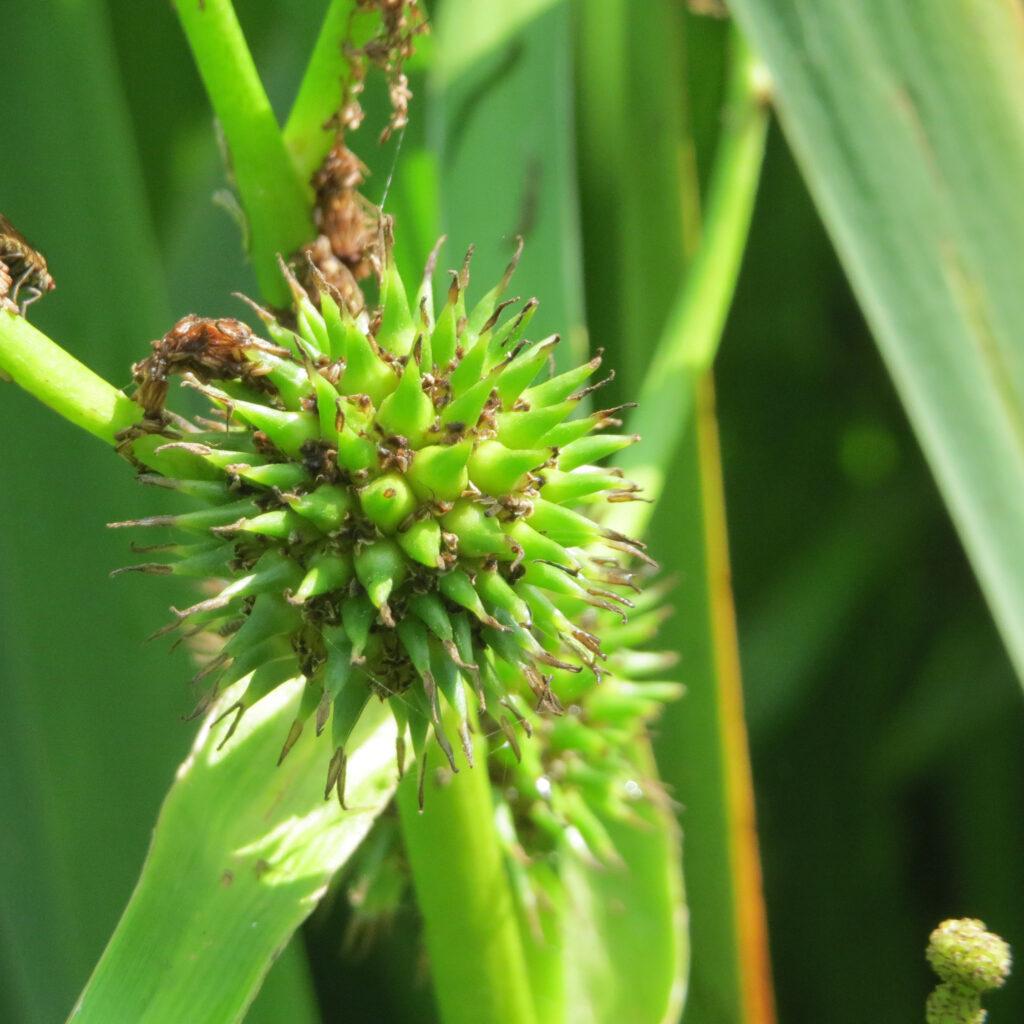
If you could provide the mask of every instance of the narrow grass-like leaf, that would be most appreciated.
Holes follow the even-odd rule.
[[[700,241],[697,250],[681,216],[675,222],[674,249],[691,258],[684,278],[679,266],[659,258],[666,245],[650,246],[635,225],[658,220],[660,208],[689,210],[700,192],[691,160],[681,164],[674,187],[684,195],[663,199],[658,191],[639,187],[635,162],[619,159],[619,187],[604,183],[608,198],[639,189],[640,195],[613,205],[586,182],[601,182],[608,166],[599,153],[635,153],[645,142],[628,115],[615,120],[619,137],[582,144],[584,192],[591,199],[587,217],[588,262],[604,260],[608,289],[592,295],[600,322],[611,320],[599,339],[613,345],[616,331],[642,385],[639,407],[627,426],[644,434],[644,442],[623,454],[619,461],[659,505],[649,540],[653,554],[682,581],[674,598],[679,614],[661,637],[680,651],[687,696],[664,715],[659,755],[663,772],[683,810],[692,957],[685,1020],[761,1023],[772,1019],[772,1001],[737,653],[710,366],[721,336],[735,284],[759,174],[767,118],[750,56],[734,41],[731,82]],[[601,64],[622,68],[635,106],[659,104],[659,89],[638,90],[629,62],[643,63],[647,51],[639,46],[632,54],[617,34],[608,39],[595,11],[596,33],[619,57]],[[605,95],[602,78],[584,67],[580,103],[594,107],[581,123],[595,134],[604,130],[603,113],[613,101]],[[639,536],[646,530],[655,507],[633,503],[617,506],[611,524]],[[624,293],[623,277],[630,277],[651,305],[625,319],[622,312],[641,303]],[[610,230],[618,260],[607,260],[608,246],[591,247],[591,240]],[[690,126],[676,117],[673,129],[686,141]],[[602,222],[609,210],[620,222],[617,234]],[[627,276],[615,274],[620,262],[633,268]]]
[[[284,145],[282,134],[250,53],[230,0],[205,0],[200,4],[187,0],[176,0],[175,6],[229,148],[232,169],[250,225],[252,261],[264,295],[271,301],[286,301],[288,293],[277,267],[277,254],[288,256],[312,235],[310,204],[304,179],[300,177]]]
[[[140,881],[112,940],[70,1018],[76,1023],[121,1021],[224,1023],[241,1019],[278,952],[323,896],[332,875],[351,855],[392,795],[395,782],[393,718],[381,707],[359,726],[348,766],[348,812],[323,796],[322,780],[331,750],[308,729],[279,768],[273,767],[301,696],[302,683],[298,680],[278,688],[248,711],[233,738],[219,750],[226,723],[214,724],[216,709],[206,721],[164,804]],[[231,707],[233,691],[227,691],[218,708]]]
[[[1020,340],[1024,298],[1016,268],[1024,245],[1024,209],[1019,198],[1024,172],[1024,20],[1013,0],[952,0],[943,4],[778,0],[736,0],[731,6],[773,75],[781,120],[930,462],[1019,674],[1024,681],[1024,353]]]

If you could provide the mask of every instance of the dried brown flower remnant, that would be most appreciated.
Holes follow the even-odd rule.
[[[231,318],[210,318],[188,315],[177,322],[162,338],[152,343],[153,352],[149,357],[134,364],[132,368],[133,377],[138,386],[134,398],[142,407],[148,420],[162,422],[169,375],[190,373],[202,381],[240,379],[252,386],[264,391],[263,378],[267,370],[247,358],[246,351],[255,347],[271,351],[273,347],[255,337],[248,325]]]
[[[49,272],[46,260],[4,216],[0,213],[0,307],[24,314],[28,306],[47,292],[55,288],[55,283]]]
[[[382,143],[407,124],[409,101],[412,95],[404,69],[405,61],[413,55],[416,36],[428,32],[428,24],[417,0],[359,0],[359,8],[365,11],[374,10],[379,12],[384,29],[362,47],[346,50],[352,73],[346,92],[341,121],[343,127],[356,128],[362,121],[362,112],[358,103],[358,96],[362,91],[367,61],[382,70],[387,78],[392,115],[381,134]]]
[[[339,137],[311,181],[316,194],[314,221],[319,232],[318,237],[302,250],[327,284],[339,293],[354,313],[362,307],[362,296],[356,282],[368,276],[373,268],[373,251],[379,232],[379,210],[357,190],[365,181],[367,169],[345,144],[340,132]]]

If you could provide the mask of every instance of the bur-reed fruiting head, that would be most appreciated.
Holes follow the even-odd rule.
[[[344,801],[345,751],[352,730],[371,696],[387,700],[399,723],[400,763],[408,739],[421,762],[428,737],[436,739],[454,772],[460,767],[455,745],[472,764],[474,723],[484,718],[515,749],[536,715],[556,716],[605,675],[608,653],[588,617],[599,610],[624,623],[633,604],[633,563],[651,562],[640,544],[602,527],[591,513],[602,501],[633,500],[636,487],[596,463],[637,439],[618,432],[617,409],[589,409],[601,357],[549,376],[557,335],[531,343],[524,338],[537,304],[533,299],[511,314],[502,298],[514,267],[472,307],[466,305],[470,260],[453,276],[445,301],[435,316],[429,271],[415,295],[409,295],[386,245],[379,270],[379,305],[355,314],[325,283],[315,303],[290,275],[295,308],[278,316],[258,308],[265,339],[237,320],[185,317],[135,368],[144,431],[164,433],[156,458],[172,454],[188,468],[179,476],[142,475],[198,500],[197,510],[113,525],[169,526],[192,540],[166,548],[173,560],[130,568],[221,581],[214,595],[174,613],[173,630],[216,630],[226,639],[222,651],[199,675],[208,687],[200,711],[229,685],[249,679],[233,707],[229,736],[246,707],[298,672],[307,680],[301,708],[281,751],[284,758],[310,718],[320,734],[330,722],[334,746],[326,786]],[[188,421],[164,410],[168,382],[174,375],[213,404],[214,416]]]

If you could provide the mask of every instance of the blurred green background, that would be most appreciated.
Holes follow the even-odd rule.
[[[977,916],[1024,949],[1024,891],[1018,882],[1024,837],[1019,795],[1024,781],[1024,723],[1017,684],[927,468],[781,134],[772,127],[749,247],[715,371],[732,562],[779,1019],[789,1021],[919,1020],[930,980],[922,959],[927,933],[944,916]],[[129,559],[124,540],[102,524],[159,506],[116,458],[9,386],[0,400],[0,680],[6,712],[0,717],[0,1020],[30,1024],[62,1020],[97,959],[132,889],[162,796],[189,742],[186,654],[141,642],[180,597],[169,584],[106,574]],[[33,309],[33,321],[108,379],[127,385],[130,365],[181,314],[241,313],[230,291],[256,292],[231,218],[211,201],[225,181],[206,101],[170,6],[122,0],[62,0],[51,5],[6,5],[3,14],[5,99],[0,209],[47,253],[59,290]],[[445,135],[444,219],[451,263],[465,240],[480,242],[480,280],[502,263],[525,211],[532,217],[519,290],[545,298],[539,331],[562,329],[574,347],[585,345],[585,310],[599,308],[611,264],[604,205],[626,201],[603,181],[576,182],[572,44],[577,37],[568,4],[526,3],[506,42],[477,52],[458,84],[413,82],[424,110],[407,143]],[[433,1013],[414,912],[403,912],[357,960],[345,945],[347,908],[337,895],[318,910],[303,934],[322,1020],[430,1020]],[[317,29],[321,6],[294,0],[243,0],[238,10],[279,113],[285,113]],[[694,119],[698,168],[704,178],[718,128],[724,26],[671,6],[687,41],[686,106]],[[590,338],[606,346],[627,396],[645,369],[648,355],[591,321]],[[688,767],[677,737],[688,707],[685,698],[662,721],[657,741],[668,782]],[[648,540],[670,571],[679,535],[670,488]],[[1024,1019],[1024,983],[991,999],[994,1020]],[[376,172],[368,194],[377,199],[395,152],[374,153],[368,131],[360,143]],[[624,155],[638,188],[651,179],[645,152]],[[690,1024],[729,1024],[728,1011],[706,1003]],[[301,966],[279,983],[285,1000],[302,1000]],[[665,644],[679,646],[686,623],[675,618],[664,631]],[[686,832],[687,849],[700,847],[701,834]]]

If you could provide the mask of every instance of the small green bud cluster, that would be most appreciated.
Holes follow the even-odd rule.
[[[306,678],[301,707],[281,750],[283,759],[311,718],[319,735],[330,722],[333,746],[326,786],[344,802],[346,744],[370,696],[386,699],[398,723],[400,767],[408,740],[423,766],[426,743],[433,736],[455,772],[459,768],[449,731],[458,734],[466,763],[473,764],[472,730],[478,720],[517,756],[536,719],[557,715],[598,684],[610,667],[606,636],[585,625],[595,612],[615,613],[624,634],[635,585],[629,562],[650,562],[640,544],[600,526],[590,512],[602,501],[634,500],[636,486],[595,464],[637,438],[603,430],[619,426],[615,410],[587,411],[601,357],[537,383],[559,339],[523,340],[537,301],[505,319],[503,295],[513,269],[471,309],[467,309],[468,257],[435,317],[431,284],[432,259],[418,293],[410,298],[389,253],[380,269],[380,308],[354,314],[325,284],[315,304],[290,275],[295,307],[286,319],[257,308],[269,339],[260,339],[238,321],[184,318],[135,369],[146,430],[172,435],[155,452],[183,467],[176,477],[145,474],[142,479],[174,488],[201,504],[195,511],[113,524],[120,526],[169,526],[193,539],[162,547],[175,560],[129,567],[141,571],[220,580],[216,594],[180,611],[168,629],[215,630],[225,639],[222,651],[199,675],[209,688],[197,711],[204,711],[227,686],[248,680],[233,708],[229,737],[245,709],[297,672]],[[162,406],[171,373],[211,401],[219,419],[172,417]],[[638,698],[622,685],[601,690],[606,715],[623,714]]]
[[[987,931],[984,923],[975,919],[950,919],[939,925],[931,934],[926,956],[941,982],[928,998],[926,1009],[927,1024],[983,1024],[987,1016],[980,1003],[982,993],[1002,986],[1010,974],[1011,964],[1010,947],[1001,937]]]

